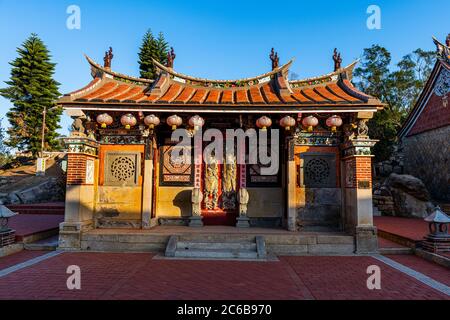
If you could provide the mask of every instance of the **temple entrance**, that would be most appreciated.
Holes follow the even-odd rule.
[[[210,155],[208,160],[203,162],[201,182],[201,186],[203,194],[202,210],[203,222],[206,225],[228,225],[233,226],[236,224],[236,220],[238,213],[237,188],[238,188],[238,174],[236,156],[231,153],[229,154],[224,153],[223,161],[216,159],[216,155]]]

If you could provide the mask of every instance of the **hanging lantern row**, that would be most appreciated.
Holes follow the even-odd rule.
[[[301,122],[308,132],[312,132],[319,123],[319,120],[314,116],[311,115],[304,118]],[[326,125],[331,128],[331,132],[336,132],[338,127],[342,126],[343,122],[342,117],[335,115],[333,115],[326,120]],[[133,114],[129,113],[122,116],[120,120],[121,124],[128,130],[137,124],[137,119]],[[204,119],[198,115],[190,116],[188,123],[196,131],[203,127],[205,123]],[[101,126],[101,128],[105,128],[113,123],[113,119],[108,113],[104,113],[97,116],[96,120]],[[166,119],[166,123],[175,131],[183,122],[182,118],[175,114],[175,115],[170,116]],[[291,116],[285,116],[280,121],[280,126],[285,128],[286,132],[296,125],[297,121]],[[160,124],[160,120],[156,115],[153,114],[145,116],[144,123],[151,129],[153,129]],[[272,126],[272,121],[268,116],[259,117],[256,122],[257,127],[264,130]]]
[[[340,116],[334,115],[333,115],[326,120],[326,125],[331,128],[331,132],[336,132],[338,127],[342,126],[343,122],[342,118]],[[319,124],[319,120],[315,117],[311,115],[302,119],[302,124],[305,128],[306,127],[308,132],[312,132],[317,125]]]

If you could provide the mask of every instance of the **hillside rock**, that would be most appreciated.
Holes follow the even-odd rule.
[[[430,195],[422,181],[414,176],[408,175],[401,175],[392,173],[382,186],[387,189],[388,189],[392,197],[394,204],[394,212],[395,216],[424,218],[429,214],[434,207],[430,201]]]

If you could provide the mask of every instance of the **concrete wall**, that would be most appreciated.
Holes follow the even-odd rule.
[[[435,129],[411,136],[406,137],[402,140],[404,151],[404,165],[405,173],[410,174],[419,178],[423,181],[433,198],[439,200],[446,201],[450,201],[450,144],[449,140],[450,134],[450,126],[447,126]]]

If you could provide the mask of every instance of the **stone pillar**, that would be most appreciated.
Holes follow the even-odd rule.
[[[238,194],[239,211],[239,215],[237,219],[236,227],[241,228],[249,228],[250,226],[250,220],[248,217],[247,213],[249,198],[249,194],[246,188],[240,188]]]
[[[143,175],[142,198],[142,228],[145,229],[152,227],[151,221],[152,209],[153,183],[153,166],[154,168],[153,159],[153,144],[150,136],[146,138],[144,169]]]
[[[356,253],[363,254],[377,252],[378,248],[377,239],[377,231],[375,226],[373,226],[372,197],[372,175],[371,162],[372,160],[371,149],[377,141],[366,138],[358,138],[345,142],[342,147],[343,151],[343,156],[342,160],[343,164],[344,198],[345,207],[344,210],[344,225],[347,232],[355,235],[356,239]]]
[[[68,149],[67,162],[67,178],[64,222],[60,224],[59,245],[59,249],[70,250],[79,250],[81,247],[81,236],[82,232],[93,228],[93,216],[95,209],[95,198],[98,182],[98,157],[97,159],[98,143],[94,140],[83,137],[71,137],[65,139],[65,143]]]
[[[201,175],[202,155],[201,130],[198,130],[194,136],[194,188],[191,195],[191,215],[189,218],[188,227],[203,227],[203,223],[201,213],[201,206],[203,199],[203,194],[201,190]]]
[[[287,172],[286,182],[287,186],[287,229],[290,231],[297,231],[297,225],[296,227],[297,217],[297,210],[296,191],[296,187],[297,175],[295,162],[294,149],[294,140],[290,138],[287,142],[288,150],[288,159],[286,168]]]
[[[203,199],[203,195],[200,189],[200,188],[195,187],[192,191],[191,199],[192,207],[192,214],[190,218],[189,216],[189,227],[202,227],[203,225],[201,213],[201,204]]]

